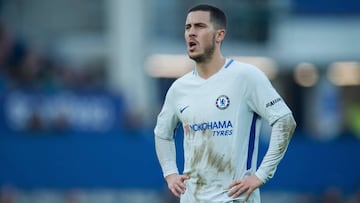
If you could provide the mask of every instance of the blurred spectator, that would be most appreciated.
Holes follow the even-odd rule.
[[[335,187],[330,187],[326,189],[321,198],[321,203],[342,203],[344,202],[344,198],[342,192],[339,188]]]
[[[56,88],[82,89],[105,88],[106,71],[102,61],[97,64],[86,64],[86,67],[80,67],[71,65],[71,62],[60,59],[58,55],[51,55],[50,50],[41,49],[37,49],[33,46],[29,46],[29,43],[25,40],[21,40],[16,36],[12,35],[6,24],[0,21],[0,89],[13,88],[32,88],[51,89]]]
[[[53,125],[52,125],[54,129],[55,130],[59,132],[66,131],[68,128],[69,130],[69,123],[67,115],[63,112],[60,111],[56,116],[54,119]]]
[[[27,129],[30,131],[35,132],[39,131],[44,130],[44,125],[41,117],[38,111],[37,112],[36,110],[32,112],[27,122]]]
[[[354,194],[350,197],[348,203],[360,203],[360,187],[358,187],[358,188]]]
[[[67,191],[66,191],[64,195],[65,196],[64,199],[64,203],[78,203],[82,202],[81,199],[81,194],[79,190],[75,189],[71,189]]]
[[[4,185],[6,186],[1,187],[0,190],[0,203],[15,203],[16,193],[15,189],[10,186]]]
[[[49,49],[35,47],[29,42],[25,40],[20,40],[18,36],[12,35],[6,24],[0,21],[0,94],[4,93],[19,92],[38,92],[26,98],[36,97],[41,97],[47,94],[65,90],[78,91],[90,90],[94,92],[98,90],[106,90],[106,69],[104,61],[100,61],[90,64],[75,64],[62,58],[57,54],[52,53]],[[66,113],[61,112],[49,119],[50,110],[43,112],[42,103],[32,101],[29,114],[23,125],[28,131],[38,131],[51,130],[62,131],[69,128],[69,119]]]
[[[350,126],[349,126],[351,131],[353,132],[358,139],[360,139],[360,104],[353,104],[348,108],[346,114],[347,112],[347,119]]]
[[[6,86],[7,80],[6,73],[7,75],[7,64],[11,50],[11,42],[12,44],[11,36],[7,28],[3,22],[0,22],[0,90],[4,90]]]

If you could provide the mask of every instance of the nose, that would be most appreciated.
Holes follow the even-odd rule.
[[[190,37],[195,36],[196,36],[196,33],[194,28],[193,27],[189,27],[186,31],[186,35]]]

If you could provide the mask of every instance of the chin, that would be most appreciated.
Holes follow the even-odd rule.
[[[204,56],[199,54],[197,55],[189,55],[189,58],[193,60],[198,63],[204,62],[205,60]]]
[[[190,52],[188,52],[188,54],[189,58],[190,58],[196,61],[197,58],[201,58],[201,54],[197,54]]]

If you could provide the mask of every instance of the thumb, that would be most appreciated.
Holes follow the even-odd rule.
[[[186,174],[185,174],[181,176],[183,180],[187,180],[190,179],[190,176]]]

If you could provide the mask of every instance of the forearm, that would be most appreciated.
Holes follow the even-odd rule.
[[[260,166],[255,174],[259,179],[265,183],[271,178],[272,178],[276,170],[278,165],[283,157],[285,153],[296,126],[296,123],[291,113],[277,120],[274,124],[273,123],[270,141],[268,150]]]
[[[172,140],[164,139],[158,136],[155,136],[155,145],[157,156],[161,166],[163,172],[163,176],[165,177],[169,175],[174,173],[178,173],[178,169],[176,163],[176,153],[175,144],[173,138]]]

